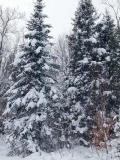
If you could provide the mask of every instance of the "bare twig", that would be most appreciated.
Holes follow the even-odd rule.
[[[116,0],[116,4],[117,2],[116,6],[114,2],[109,0],[105,0],[103,3],[109,7],[113,12],[116,20],[116,23],[119,30],[120,28],[120,0]]]

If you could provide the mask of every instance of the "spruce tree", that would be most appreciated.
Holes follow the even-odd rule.
[[[6,132],[8,141],[12,150],[12,154],[22,154],[26,155],[36,151],[42,150],[49,151],[53,150],[54,146],[52,140],[52,135],[53,129],[51,128],[52,124],[54,127],[54,116],[53,109],[54,111],[53,104],[56,98],[56,91],[54,86],[55,82],[53,77],[51,73],[53,73],[55,67],[52,63],[50,54],[47,50],[47,48],[50,44],[49,40],[50,38],[49,34],[50,30],[50,25],[47,25],[45,22],[46,15],[43,14],[43,10],[44,6],[42,0],[37,0],[36,4],[35,2],[34,12],[32,15],[31,19],[28,23],[28,32],[25,36],[25,43],[22,47],[22,51],[17,54],[14,64],[14,69],[11,76],[12,82],[10,89],[7,93],[8,97],[8,101],[6,110],[4,114],[7,118],[5,125]]]
[[[118,84],[119,78],[119,72],[117,73],[119,69],[119,48],[117,39],[116,39],[114,22],[109,15],[105,16],[102,22],[97,23],[98,18],[96,14],[95,10],[90,0],[82,0],[79,4],[75,17],[73,27],[73,33],[68,37],[69,41],[70,55],[70,75],[66,83],[65,103],[64,112],[65,112],[64,117],[65,118],[64,123],[65,128],[66,132],[66,137],[71,141],[75,143],[81,142],[86,145],[85,140],[90,143],[93,137],[91,137],[92,129],[99,127],[98,131],[101,126],[97,126],[97,120],[98,116],[102,116],[105,121],[102,123],[106,122],[106,116],[111,115],[111,117],[114,113],[118,113],[119,100],[120,99],[116,97],[119,96],[119,82]]]
[[[99,144],[95,144],[95,145],[99,145],[102,143],[106,143],[114,134],[114,127],[115,118],[119,113],[119,90],[120,86],[119,85],[119,80],[120,76],[119,73],[120,69],[119,62],[120,58],[119,57],[119,45],[117,37],[115,30],[115,27],[114,22],[108,12],[106,12],[106,14],[100,22],[96,27],[96,34],[97,32],[96,41],[97,39],[96,47],[93,51],[93,55],[91,57],[91,66],[89,69],[90,75],[90,83],[88,83],[89,89],[89,96],[91,104],[90,103],[87,107],[86,114],[88,118],[87,122],[88,124],[88,128],[93,131],[91,133],[90,131],[93,143],[95,143],[94,138],[94,137],[97,132],[98,138],[103,132],[102,138]],[[108,129],[109,130],[109,134],[107,135],[104,130],[104,129]]]
[[[66,82],[66,95],[65,93],[66,104],[64,108],[64,113],[65,111],[64,118],[65,118],[64,123],[66,134],[67,139],[73,143],[81,143],[85,145],[88,145],[89,134],[88,131],[89,130],[87,122],[88,114],[87,116],[86,112],[88,108],[91,104],[90,95],[89,90],[90,92],[90,87],[92,75],[92,61],[94,61],[94,54],[97,43],[96,38],[97,35],[96,30],[96,22],[98,18],[98,17],[94,8],[92,4],[91,0],[83,0],[78,3],[79,4],[78,8],[75,14],[75,18],[74,20],[72,33],[69,37],[68,35],[70,54],[70,64],[69,69],[70,71],[68,79]],[[94,114],[94,111],[89,108],[89,114]]]
[[[106,10],[106,14],[105,14],[101,23],[101,27],[99,29],[99,35],[98,37],[99,47],[103,48],[105,51],[104,72],[104,76],[106,84],[104,85],[103,94],[104,94],[106,103],[105,108],[106,116],[111,117],[113,117],[119,114],[119,106],[120,102],[119,99],[120,93],[119,91],[120,87],[119,83],[120,77],[119,71],[120,73],[120,68],[119,61],[120,63],[119,46],[119,41],[118,37],[116,33],[116,28],[113,20],[107,11]]]
[[[101,134],[101,130],[106,126],[107,129],[112,122],[112,127],[109,131],[109,133],[111,137],[114,133],[114,126],[113,124],[114,120],[113,120],[119,112],[119,68],[119,46],[115,31],[115,27],[114,22],[109,14],[106,11],[106,15],[104,16],[103,20],[98,23],[95,28],[96,32],[96,44],[93,49],[92,54],[90,54],[91,59],[89,62],[88,72],[91,73],[87,76],[89,76],[89,80],[86,84],[88,87],[89,102],[86,106],[87,125],[90,132],[89,131],[89,135],[91,132],[90,139],[93,140],[94,138],[94,131],[96,132],[97,130],[97,134]],[[104,136],[103,137],[103,142],[107,141],[110,137]]]

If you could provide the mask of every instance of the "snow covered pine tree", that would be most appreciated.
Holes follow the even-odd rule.
[[[114,116],[118,115],[119,114],[120,98],[119,100],[120,92],[120,83],[119,85],[120,77],[120,56],[119,52],[120,52],[118,36],[117,37],[116,28],[114,22],[114,21],[111,17],[107,11],[106,10],[106,14],[104,16],[102,22],[101,20],[101,25],[99,32],[98,38],[99,46],[100,47],[104,50],[105,57],[104,62],[105,67],[104,70],[105,76],[104,74],[106,85],[104,85],[104,96],[106,96],[106,116],[114,118]]]
[[[67,98],[65,110],[66,124],[65,125],[67,129],[70,140],[71,139],[76,139],[76,142],[73,140],[74,144],[75,143],[80,141],[84,144],[88,144],[84,141],[91,142],[91,138],[90,134],[92,128],[96,127],[96,117],[98,113],[106,114],[110,108],[110,104],[107,103],[111,101],[108,97],[111,89],[108,83],[108,77],[109,71],[112,70],[109,63],[110,59],[120,59],[114,54],[117,54],[118,46],[117,42],[115,38],[114,25],[111,19],[109,22],[105,21],[106,25],[104,26],[99,19],[91,2],[91,0],[82,0],[79,5],[79,7],[75,15],[75,17],[73,29],[73,33],[68,37],[69,41],[70,53],[70,75],[68,83],[67,93],[65,96],[66,100]],[[107,32],[103,31],[103,32],[99,30],[101,29],[103,30],[107,28]],[[112,36],[113,43],[109,42]],[[112,49],[112,54],[114,58],[110,58]],[[118,63],[116,61],[116,66]],[[107,47],[111,48],[111,50]],[[112,111],[115,109],[115,107]]]
[[[96,13],[94,8],[91,2],[91,0],[81,0],[79,4],[79,6],[75,14],[75,16],[72,33],[68,38],[69,39],[70,59],[70,77],[67,78],[70,79],[66,81],[69,83],[65,86],[68,86],[65,96],[66,100],[67,98],[65,109],[64,107],[65,117],[64,123],[65,129],[65,133],[71,143],[77,144],[80,143],[85,144],[83,145],[88,145],[88,141],[89,137],[87,121],[86,109],[91,102],[90,101],[89,89],[91,81],[90,79],[91,75],[90,71],[93,52],[93,51],[96,46],[97,41],[96,40],[96,29],[95,29],[97,18]],[[89,114],[95,114],[92,112],[94,111],[89,109]]]
[[[70,75],[68,83],[67,93],[65,96],[67,100],[65,110],[66,121],[67,125],[65,123],[68,132],[69,138],[73,140],[74,143],[81,141],[85,145],[85,139],[88,143],[91,143],[91,136],[90,134],[92,129],[98,127],[97,125],[96,118],[99,113],[104,117],[103,123],[110,123],[106,121],[108,120],[106,116],[110,118],[118,113],[119,103],[119,98],[115,98],[119,95],[119,82],[118,84],[119,76],[119,72],[117,73],[119,69],[119,46],[116,38],[114,24],[110,17],[106,16],[103,21],[104,22],[99,22],[99,18],[96,15],[95,9],[92,5],[91,0],[82,0],[76,13],[74,22],[73,33],[69,37],[69,45],[71,53],[70,58]]]
[[[100,61],[102,64],[103,70],[101,73],[102,80],[100,84],[99,82],[99,89],[100,87],[99,100],[95,102],[99,104],[99,111],[101,111],[102,115],[102,126],[106,126],[106,127],[112,123],[112,126],[109,132],[110,137],[106,137],[106,140],[112,138],[114,135],[115,137],[115,127],[118,121],[119,113],[120,99],[119,101],[120,91],[120,82],[119,84],[120,78],[120,53],[119,55],[120,50],[119,45],[118,32],[116,32],[116,28],[114,22],[114,21],[109,14],[107,10],[106,13],[100,23],[97,28],[98,32],[97,41],[98,41],[99,53],[99,59],[101,56],[101,61]]]
[[[11,76],[13,82],[11,88],[7,93],[8,97],[8,101],[6,110],[4,114],[6,117],[5,127],[6,131],[7,139],[9,143],[11,148],[12,154],[21,154],[24,156],[36,151],[42,150],[49,151],[53,150],[52,134],[53,130],[50,127],[53,122],[52,119],[54,119],[52,109],[51,103],[56,99],[55,92],[54,81],[51,75],[51,71],[53,72],[55,66],[51,64],[50,55],[46,48],[50,45],[49,38],[50,40],[49,31],[50,26],[46,24],[43,19],[47,17],[43,14],[43,8],[44,6],[42,0],[38,0],[35,4],[34,13],[31,18],[28,24],[28,32],[25,36],[25,43],[22,47],[22,52],[17,55],[14,64],[14,68],[13,72]]]

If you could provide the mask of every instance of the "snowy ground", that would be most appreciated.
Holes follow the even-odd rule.
[[[115,157],[116,153],[116,150],[114,149],[109,149],[109,154],[106,153],[106,151],[98,151],[94,149],[89,149],[82,147],[76,147],[75,149],[69,150],[65,149],[54,153],[47,154],[42,152],[41,154],[36,153],[29,156],[25,158],[23,159],[25,160],[120,160],[120,158]],[[7,154],[8,151],[5,142],[4,144],[4,140],[0,138],[0,160],[24,160],[22,159],[24,158],[14,157],[8,157]]]

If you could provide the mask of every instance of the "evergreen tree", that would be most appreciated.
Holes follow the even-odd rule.
[[[28,23],[28,32],[25,36],[25,43],[22,47],[22,52],[17,55],[14,64],[14,69],[11,78],[13,82],[10,89],[7,94],[8,96],[8,101],[6,110],[4,114],[6,115],[7,119],[5,124],[6,132],[10,146],[12,150],[12,154],[25,154],[23,155],[29,154],[40,149],[47,151],[53,150],[54,146],[52,141],[52,137],[53,129],[51,128],[54,122],[53,122],[55,110],[53,104],[56,98],[56,91],[54,86],[55,82],[51,74],[54,71],[55,65],[52,64],[51,57],[49,53],[46,48],[50,45],[49,39],[50,39],[49,33],[50,25],[45,24],[44,20],[46,17],[43,13],[43,8],[44,6],[42,0],[37,0],[36,4],[35,2],[34,15],[33,13],[31,19]]]
[[[119,71],[120,73],[120,68],[119,61],[120,63],[119,46],[119,42],[118,37],[116,33],[116,28],[114,22],[108,12],[106,10],[106,13],[102,20],[100,30],[98,31],[99,33],[98,39],[99,43],[99,47],[103,48],[105,51],[104,74],[105,83],[103,91],[103,94],[105,97],[106,104],[105,107],[106,116],[113,117],[117,114],[118,116],[119,110],[119,105],[120,103],[119,99],[120,93],[119,91],[120,87],[119,83],[120,77]]]
[[[93,55],[91,57],[91,67],[89,67],[90,77],[90,83],[86,84],[89,86],[89,96],[91,104],[90,103],[87,107],[86,114],[88,118],[87,123],[88,123],[88,127],[91,131],[92,129],[91,136],[92,140],[95,145],[100,145],[100,143],[106,143],[107,140],[114,135],[114,126],[115,128],[114,122],[115,118],[119,113],[119,87],[120,89],[119,83],[119,79],[120,77],[119,72],[120,68],[119,63],[120,58],[119,57],[119,45],[115,29],[114,21],[112,20],[110,15],[106,12],[106,14],[103,18],[101,22],[96,26],[96,30],[97,34],[96,39],[97,40],[96,47],[93,51]],[[99,139],[99,136],[103,136],[99,144],[96,144],[94,136],[97,136],[94,134],[97,134]],[[109,134],[105,133],[104,129],[109,129]]]
[[[116,97],[120,95],[118,91],[119,89],[119,73],[117,73],[119,69],[119,53],[118,55],[119,47],[118,42],[116,38],[114,22],[109,15],[105,16],[102,22],[97,23],[98,18],[90,0],[82,0],[79,5],[79,7],[75,15],[74,23],[73,28],[73,33],[68,37],[69,41],[70,55],[70,77],[68,77],[65,97],[66,103],[64,108],[65,116],[64,124],[67,135],[65,136],[73,140],[74,143],[82,141],[85,145],[85,139],[88,143],[91,142],[91,131],[95,128],[99,129],[104,124],[99,124],[99,127],[97,121],[98,116],[103,117],[103,123],[106,123],[106,116],[110,118],[118,112],[119,104],[119,98]]]
[[[96,22],[98,18],[96,15],[96,12],[92,4],[91,0],[81,0],[79,4],[78,8],[75,14],[75,16],[72,33],[68,38],[69,39],[70,57],[70,75],[68,78],[66,86],[66,95],[65,93],[66,104],[64,108],[65,116],[64,124],[66,132],[66,137],[70,137],[68,139],[74,143],[80,143],[80,142],[85,145],[89,144],[87,142],[89,138],[87,121],[87,117],[86,112],[88,108],[91,104],[92,103],[90,99],[90,85],[93,77],[92,76],[92,62],[95,61],[94,58],[94,54],[97,43],[96,38],[97,35],[96,30]],[[89,108],[89,115],[95,113]]]

